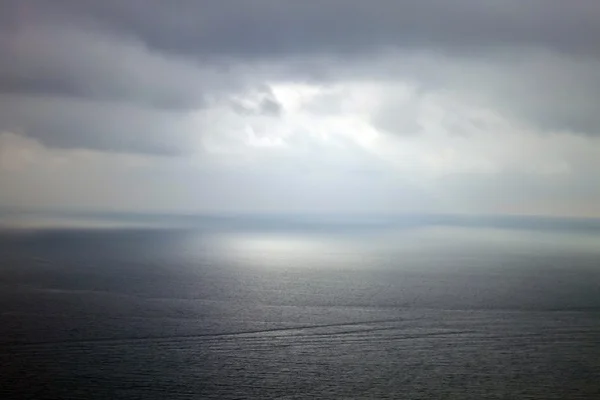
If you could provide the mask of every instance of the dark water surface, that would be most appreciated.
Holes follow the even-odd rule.
[[[407,229],[363,232],[214,230],[55,230],[0,233],[0,399],[211,399],[256,398],[541,399],[600,399],[600,236],[593,232],[545,232],[516,229],[414,227]]]

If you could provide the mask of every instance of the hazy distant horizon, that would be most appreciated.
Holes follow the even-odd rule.
[[[215,228],[256,228],[287,229],[300,228],[309,229],[326,228],[349,229],[386,229],[429,226],[483,227],[534,230],[600,230],[600,218],[538,215],[492,214],[473,214],[463,213],[445,214],[423,213],[354,213],[350,214],[334,213],[190,213],[103,211],[29,210],[4,209],[0,209],[0,229],[100,228],[198,228],[204,226]]]

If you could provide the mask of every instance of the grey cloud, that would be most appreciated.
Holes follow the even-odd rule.
[[[205,93],[230,83],[217,72],[199,68],[178,58],[167,58],[159,54],[150,52],[137,42],[92,31],[82,31],[57,27],[36,27],[19,34],[5,34],[0,39],[0,53],[4,55],[0,69],[0,92],[4,93],[91,98],[99,100],[129,102],[157,108],[195,108],[203,105]]]
[[[569,57],[559,53],[541,50],[509,49],[492,53],[482,57],[461,57],[445,55],[425,50],[417,52],[399,52],[383,55],[348,65],[337,64],[339,79],[360,79],[365,76],[370,77],[384,85],[388,82],[401,82],[414,87],[415,95],[409,99],[397,96],[393,85],[382,93],[381,107],[372,117],[372,123],[381,130],[398,134],[419,132],[419,103],[430,97],[444,99],[445,119],[452,119],[461,113],[454,110],[457,106],[484,109],[498,115],[519,128],[527,127],[543,132],[568,132],[587,135],[600,136],[600,115],[597,111],[597,106],[600,102],[600,57]],[[486,126],[479,121],[474,121],[473,131],[486,131]],[[449,129],[451,133],[466,134],[464,130]]]
[[[189,151],[189,139],[200,134],[189,122],[188,115],[238,91],[250,89],[246,77],[234,69],[202,64],[184,57],[169,56],[149,50],[140,42],[130,38],[123,38],[98,30],[83,30],[72,27],[47,24],[39,26],[32,26],[17,32],[0,32],[0,52],[3,61],[0,65],[0,131],[21,131],[51,147],[72,148],[89,148],[110,151],[162,154],[183,154]],[[279,109],[271,94],[260,105],[260,112],[276,114]]]
[[[118,152],[134,152],[167,155],[185,154],[190,151],[190,141],[202,132],[184,114],[179,112],[150,110],[143,108],[107,102],[85,101],[70,98],[18,96],[0,96],[0,128],[7,131],[22,132],[48,146],[63,148],[88,148]]]
[[[349,53],[388,46],[437,48],[443,50],[461,51],[492,46],[541,46],[565,52],[599,54],[596,37],[600,37],[600,3],[593,1],[580,1],[574,4],[560,0],[514,0],[492,1],[468,0],[378,0],[374,1],[352,0],[297,1],[293,0],[179,0],[176,4],[159,0],[57,0],[44,6],[42,0],[29,0],[30,9],[44,8],[47,15],[67,15],[80,21],[105,26],[139,38],[152,47],[170,52],[205,55],[262,56],[305,53],[332,52]]]
[[[262,114],[273,115],[278,115],[280,114],[282,110],[282,106],[281,105],[276,99],[272,98],[266,98],[261,102],[260,107],[260,111]]]
[[[401,135],[410,135],[422,132],[423,128],[420,119],[421,112],[419,104],[425,93],[416,92],[407,96],[399,96],[395,93],[391,93],[386,100],[381,102],[382,104],[371,118],[371,123],[378,129],[392,134]]]
[[[544,131],[567,131],[592,135],[600,135],[600,115],[597,111],[597,106],[600,102],[600,59],[587,57],[570,58],[547,52],[528,52],[510,56],[490,57],[484,60],[465,60],[446,63],[446,75],[443,79],[445,87],[472,102],[481,104],[497,111],[512,119]]]
[[[232,98],[229,99],[229,104],[233,111],[242,115],[252,115],[275,116],[275,117],[280,115],[282,111],[282,106],[276,98],[268,86],[257,88],[254,93],[242,101],[240,99]]]

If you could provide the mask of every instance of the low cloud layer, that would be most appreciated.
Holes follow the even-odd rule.
[[[591,1],[570,5],[561,1],[353,1],[327,0],[320,3],[270,0],[180,1],[175,4],[161,1],[7,0],[0,4],[0,109],[0,206],[175,211],[309,212],[313,211],[382,212],[424,211],[600,215],[600,195],[594,184],[600,177],[600,121],[600,54],[594,40],[600,36],[600,6]]]

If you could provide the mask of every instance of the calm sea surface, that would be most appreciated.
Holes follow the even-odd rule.
[[[423,225],[399,228],[363,229],[339,226],[335,229],[287,229],[283,227],[253,228],[32,230],[6,231],[0,234],[0,399],[297,399],[312,398],[483,399],[600,399],[600,234],[593,230],[552,230],[505,227]]]

